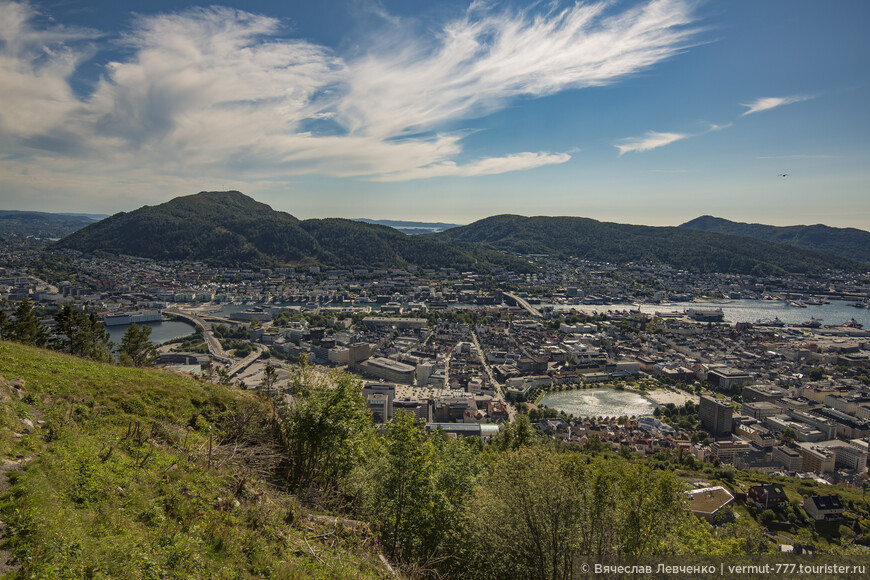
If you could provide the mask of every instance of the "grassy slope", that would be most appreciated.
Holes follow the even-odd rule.
[[[265,432],[267,409],[253,394],[199,382],[186,376],[163,371],[131,369],[93,363],[56,353],[0,341],[0,377],[25,380],[25,399],[0,402],[0,462],[24,461],[23,471],[7,473],[12,485],[0,499],[0,518],[8,527],[1,547],[17,556],[21,576],[136,578],[183,577],[239,578],[268,577],[377,577],[383,572],[365,534],[338,534],[311,522],[295,499],[254,480],[239,459],[253,431]],[[212,467],[207,464],[209,433],[215,439]],[[35,427],[29,430],[20,420],[31,419]]]

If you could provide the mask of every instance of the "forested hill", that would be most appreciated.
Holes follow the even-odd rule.
[[[870,262],[870,232],[854,228],[836,228],[820,224],[787,226],[783,227],[753,223],[734,222],[726,219],[706,215],[696,218],[679,226],[682,228],[749,237],[789,245],[823,253],[866,262]]]
[[[28,211],[0,210],[0,237],[9,236],[47,238],[60,238],[95,222],[94,218],[83,215],[75,215]]]
[[[428,236],[407,235],[391,227],[338,218],[304,220],[301,225],[318,243],[324,253],[322,257],[324,262],[355,267],[369,267],[375,265],[391,265],[404,266],[411,264],[434,268],[450,267],[462,270],[487,270],[494,266],[503,267],[516,271],[530,270],[529,263],[504,253],[476,244],[434,239]]]
[[[55,246],[89,252],[98,250],[157,259],[199,260],[227,265],[240,266],[244,264],[265,265],[276,261],[289,262],[315,258],[320,254],[316,243],[301,227],[298,219],[284,212],[278,212],[236,191],[224,192],[204,192],[194,195],[176,198],[156,206],[144,206],[132,212],[121,212],[76,232],[58,242]]]
[[[345,219],[299,220],[288,213],[277,211],[237,191],[205,192],[177,198],[156,206],[146,206],[128,213],[122,212],[78,231],[58,242],[55,247],[90,252],[98,250],[157,259],[194,260],[216,265],[235,267],[316,264],[337,267],[405,267],[412,264],[424,268],[453,267],[478,271],[488,270],[497,265],[521,270],[529,267],[527,263],[497,251],[468,244],[458,244],[404,234],[394,229]]]
[[[820,273],[830,268],[852,271],[867,271],[870,265],[846,258],[834,257],[803,249],[761,240],[676,227],[659,227],[619,224],[578,217],[527,217],[515,215],[499,215],[480,220],[467,226],[454,228],[435,235],[435,239],[482,243],[494,249],[525,254],[536,253],[558,256],[574,256],[595,261],[622,263],[644,261],[668,264],[676,268],[702,272],[718,272],[762,275],[788,273]]]

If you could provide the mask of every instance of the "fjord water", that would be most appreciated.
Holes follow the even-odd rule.
[[[159,345],[166,341],[192,334],[195,330],[194,326],[186,322],[171,320],[172,321],[152,322],[139,324],[139,326],[147,326],[151,328],[150,342],[155,345]],[[123,335],[130,325],[119,325],[115,326],[107,327],[112,341],[117,345],[120,345]]]

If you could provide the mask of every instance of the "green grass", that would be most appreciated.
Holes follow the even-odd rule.
[[[188,376],[163,371],[134,369],[94,363],[52,352],[0,341],[0,377],[25,380],[26,400],[0,402],[0,459],[22,458],[29,462],[22,471],[9,473],[10,489],[0,497],[0,518],[9,526],[2,547],[12,552],[21,566],[17,576],[31,578],[289,578],[377,577],[383,573],[367,535],[341,534],[310,521],[295,498],[250,475],[252,466],[238,459],[246,448],[268,437],[268,403],[249,392],[200,382]],[[20,422],[26,415],[40,423],[30,433]],[[214,448],[211,464],[207,456],[210,437]]]

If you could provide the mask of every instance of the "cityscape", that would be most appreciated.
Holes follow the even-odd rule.
[[[0,537],[0,578],[308,578],[446,580],[665,578],[867,578],[870,561],[870,268],[868,3],[854,0],[829,5],[808,0],[726,3],[683,0],[574,1],[455,0],[433,3],[368,0],[119,3],[45,0],[0,0]]]

